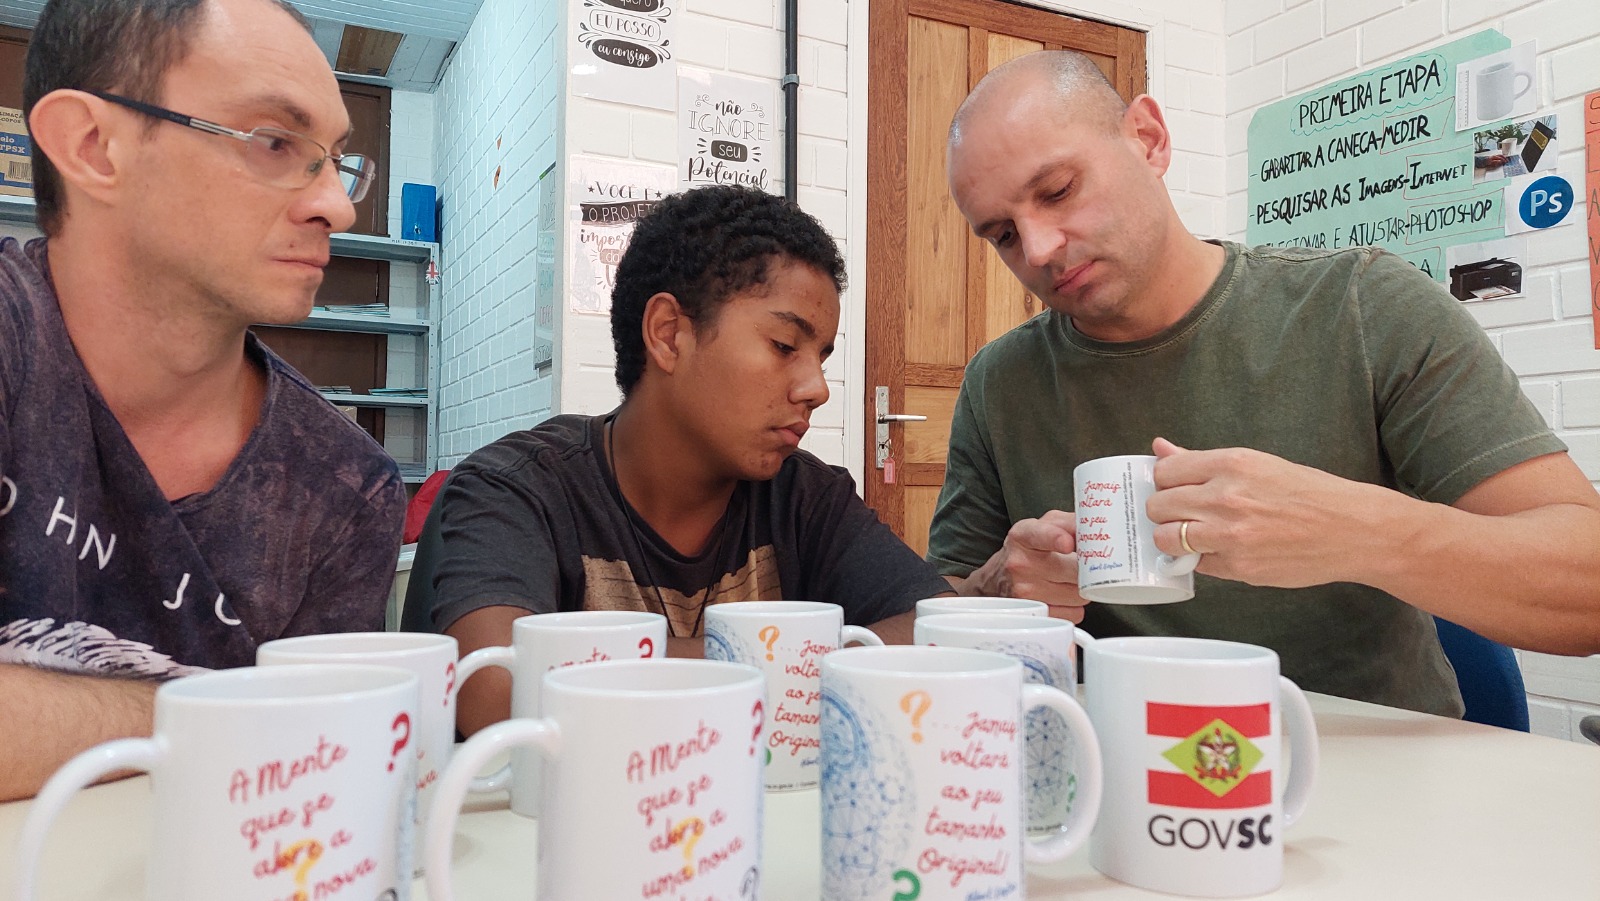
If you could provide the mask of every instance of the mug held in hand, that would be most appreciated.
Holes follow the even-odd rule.
[[[1161,552],[1154,543],[1155,524],[1146,515],[1146,506],[1155,489],[1153,470],[1157,458],[1149,455],[1124,455],[1097,459],[1080,464],[1074,471],[1077,526],[1076,542],[1079,559],[1079,593],[1086,599],[1102,603],[1153,604],[1188,600],[1194,596],[1193,572],[1201,556],[1197,553],[1174,557]]]

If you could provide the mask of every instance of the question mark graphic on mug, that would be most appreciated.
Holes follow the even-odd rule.
[[[683,875],[688,878],[692,878],[695,873],[693,865],[693,851],[704,832],[704,822],[695,816],[684,820],[676,826],[684,846],[684,854],[685,864],[683,868]]]
[[[306,853],[304,859],[295,870],[295,883],[297,890],[295,897],[309,897],[305,890],[309,870],[321,857],[323,850],[321,843],[313,839],[305,839],[290,846],[282,851],[278,857],[279,862],[293,861],[303,849]]]
[[[456,663],[453,661],[447,665],[446,670],[447,683],[444,695],[443,704],[446,708],[449,706],[456,679]]]
[[[391,727],[392,731],[404,726],[404,731],[394,743],[389,764],[387,769],[391,772],[394,768],[394,758],[408,744],[411,733],[411,724],[409,715],[402,710],[394,719]]]
[[[764,720],[764,703],[757,698],[752,709],[752,715],[754,720],[751,745],[749,751],[750,755],[754,756],[756,752],[756,748],[760,737]]]
[[[772,649],[780,634],[778,627],[769,625],[761,629],[758,633],[759,639],[764,642],[767,651],[766,656],[766,661],[773,661],[774,657]]]
[[[891,901],[915,901],[920,895],[920,880],[911,870],[902,869],[895,872],[893,879],[896,890],[902,881],[909,882],[911,888],[907,891],[896,891]]]
[[[921,720],[931,706],[931,699],[927,691],[915,690],[904,694],[900,700],[901,710],[910,716],[913,731],[911,737],[914,743],[922,742],[921,725]]]
[[[641,637],[638,643],[638,648],[642,651],[641,658],[649,658],[653,656],[654,650],[654,645],[652,639],[647,636]]]

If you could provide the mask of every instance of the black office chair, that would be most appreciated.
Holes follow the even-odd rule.
[[[434,597],[434,572],[441,549],[439,518],[442,505],[435,500],[425,520],[417,543],[400,619],[400,630],[412,632],[435,632],[432,617]]]
[[[1509,647],[1486,638],[1450,621],[1435,617],[1437,631],[1447,657],[1453,666],[1466,707],[1464,720],[1525,732],[1530,731],[1526,690],[1515,656]]]

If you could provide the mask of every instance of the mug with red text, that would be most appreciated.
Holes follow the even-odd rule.
[[[546,758],[539,808],[537,894],[543,901],[641,901],[683,898],[755,899],[760,897],[763,786],[761,749],[765,692],[762,674],[751,666],[718,661],[670,659],[658,661],[615,661],[549,671],[544,677],[543,718],[506,720],[480,731],[458,749],[430,809],[424,847],[428,896],[435,901],[452,901],[451,855],[458,810],[475,771],[506,749],[538,749]]]
[[[1043,617],[1049,615],[1049,606],[1041,601],[1019,598],[972,596],[947,596],[918,600],[916,607],[916,617],[948,613],[997,613]]]
[[[21,832],[18,901],[34,901],[38,861],[52,821],[76,792],[111,773],[130,768],[150,773],[152,854],[146,869],[146,897],[163,901],[214,901],[233,898],[408,898],[412,880],[411,843],[415,797],[415,727],[419,703],[417,677],[397,668],[333,664],[223,670],[177,679],[156,690],[153,737],[111,741],[85,751],[59,769],[35,799]]]
[[[457,688],[484,660],[465,666],[458,660],[457,640],[446,635],[400,632],[371,632],[312,635],[272,640],[257,647],[257,665],[352,663],[392,666],[412,672],[419,680],[421,700],[412,743],[417,762],[418,815],[425,811],[432,795],[432,788],[447,762],[455,739],[455,713]],[[487,791],[505,787],[485,780],[474,785],[474,791]]]
[[[711,604],[705,611],[705,658],[753,665],[766,676],[768,721],[764,752],[766,788],[772,792],[816,787],[818,782],[820,695],[820,664],[822,656],[850,642],[881,647],[883,640],[867,628],[843,624],[843,609],[837,604],[797,601],[752,601]]]
[[[1101,765],[1094,731],[1082,708],[1060,689],[1024,683],[1021,663],[999,653],[947,647],[846,648],[823,658],[821,813],[822,823],[822,897],[828,901],[880,901],[898,896],[934,901],[1023,897],[1023,864],[1058,861],[1087,841],[1100,805]],[[1078,753],[1078,796],[1063,828],[1043,840],[1026,837],[1024,808],[1027,749],[1023,740],[1026,712],[1043,707],[1061,715]]]
[[[527,615],[514,620],[511,646],[483,648],[464,657],[460,666],[475,671],[484,666],[499,666],[513,673],[511,716],[515,718],[536,718],[542,715],[540,690],[544,674],[555,669],[613,660],[664,658],[666,654],[667,620],[659,614],[636,611],[593,610]],[[526,748],[513,750],[509,765],[473,785],[474,792],[486,784],[503,787],[509,779],[511,809],[522,816],[537,817],[541,766],[540,756]]]
[[[1204,897],[1240,897],[1273,892],[1283,881],[1283,831],[1305,811],[1318,761],[1317,731],[1301,689],[1279,674],[1278,655],[1269,649],[1236,642],[1176,637],[1101,638],[1084,649],[1086,705],[1099,735],[1105,760],[1105,799],[1091,843],[1091,865],[1116,880],[1156,891]],[[1284,718],[1289,726],[1290,754],[1287,761],[1283,753]]]
[[[1022,664],[1025,682],[1050,686],[1074,695],[1076,688],[1076,650],[1080,637],[1085,646],[1093,640],[1071,623],[1061,619],[1003,614],[940,614],[916,618],[914,629],[915,644],[965,648],[996,652],[1016,659]],[[1028,834],[1043,835],[1060,830],[1068,820],[1077,795],[1077,750],[1066,721],[1055,710],[1039,709],[1027,714],[1025,748],[1029,765],[1025,773]]]
[[[1102,603],[1155,604],[1190,600],[1194,595],[1193,571],[1201,558],[1198,553],[1175,557],[1162,553],[1154,543],[1155,524],[1147,517],[1146,506],[1155,489],[1153,471],[1157,458],[1149,455],[1124,455],[1097,459],[1080,464],[1074,470],[1079,593],[1085,599]]]

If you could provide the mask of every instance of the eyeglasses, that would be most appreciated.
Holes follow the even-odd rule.
[[[94,96],[158,119],[243,142],[245,146],[244,158],[250,171],[265,183],[284,188],[300,189],[310,185],[328,161],[332,161],[346,193],[354,203],[363,200],[376,178],[376,162],[362,154],[331,154],[320,144],[303,134],[271,127],[262,127],[244,132],[122,96],[98,91],[88,91]]]

